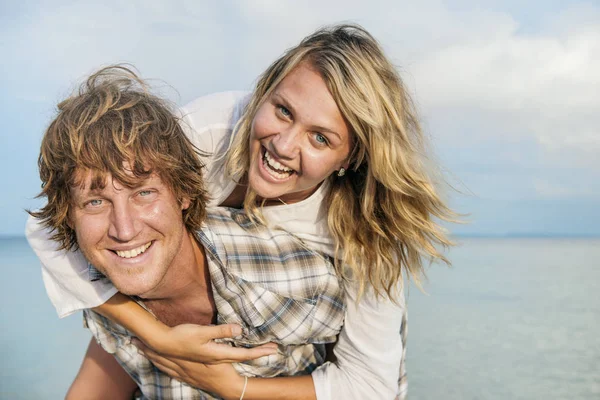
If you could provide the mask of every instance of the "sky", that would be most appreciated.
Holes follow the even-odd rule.
[[[515,0],[393,1],[318,0],[196,1],[151,0],[137,1],[25,1],[0,3],[0,118],[1,122],[0,141],[0,236],[22,235],[27,216],[23,209],[39,207],[43,201],[35,198],[41,187],[36,166],[40,140],[60,100],[67,97],[86,76],[105,64],[131,62],[145,79],[150,79],[160,94],[182,105],[201,95],[223,90],[251,90],[259,74],[275,59],[321,25],[343,22],[360,23],[378,39],[413,95],[436,158],[452,188],[445,190],[446,198],[468,223],[448,226],[453,233],[467,235],[521,235],[600,236],[600,96],[600,2],[546,0],[520,1]]]

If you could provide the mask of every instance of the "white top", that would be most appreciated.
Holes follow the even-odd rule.
[[[404,302],[398,305],[386,299],[377,299],[369,290],[356,305],[357,289],[353,284],[345,287],[347,309],[343,328],[334,351],[338,363],[326,363],[312,373],[318,400],[355,399],[394,399],[398,393],[398,380],[403,350],[400,328],[404,311]],[[224,154],[228,147],[233,128],[240,117],[248,98],[246,92],[223,92],[199,98],[181,109],[184,130],[195,145],[210,154],[204,160],[206,164],[205,179],[208,191],[212,198],[209,204],[214,207],[225,200],[235,187],[235,182],[224,177]],[[104,281],[89,282],[87,264],[80,252],[57,251],[57,244],[50,239],[50,233],[39,225],[36,219],[29,217],[26,228],[26,237],[42,263],[42,273],[47,292],[60,317],[66,316],[76,311],[97,306],[105,302],[118,291],[112,286]],[[321,205],[329,185],[323,184],[315,193],[303,201],[294,204],[265,207],[262,213],[270,225],[280,227],[303,239],[309,247],[333,255],[333,241],[327,230],[326,211]]]

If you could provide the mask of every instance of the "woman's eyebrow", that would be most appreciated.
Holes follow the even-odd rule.
[[[329,133],[334,135],[341,141],[342,139],[340,134],[334,130],[333,130],[329,128],[317,125],[313,125],[312,128],[317,131],[321,133]]]
[[[287,107],[292,114],[295,114],[295,109],[291,102],[282,94],[276,90],[272,95],[273,99],[282,103]],[[333,134],[338,137],[340,141],[342,140],[340,134],[334,130],[321,125],[311,125],[311,128],[316,131],[323,133],[329,133]]]
[[[277,91],[275,91],[274,93],[273,91],[273,96],[274,100],[278,101],[284,104],[289,110],[293,112],[294,111],[294,107],[292,104],[284,95]]]

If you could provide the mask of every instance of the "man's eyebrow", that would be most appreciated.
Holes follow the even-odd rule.
[[[92,197],[97,197],[102,194],[100,189],[89,190],[85,190],[84,188],[84,190],[72,192],[71,196],[72,200],[77,201],[82,201],[88,199]]]

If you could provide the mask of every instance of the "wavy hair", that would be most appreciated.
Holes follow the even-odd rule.
[[[449,264],[439,248],[446,248],[452,244],[438,220],[454,221],[456,216],[439,195],[432,178],[436,172],[427,160],[426,143],[412,100],[394,66],[390,63],[376,39],[360,26],[344,24],[322,28],[304,39],[272,64],[259,79],[251,99],[237,126],[226,161],[226,172],[233,177],[242,177],[248,170],[250,162],[249,140],[254,116],[262,104],[284,78],[304,61],[320,73],[342,114],[351,128],[354,146],[350,156],[350,169],[344,177],[330,176],[330,191],[324,203],[327,210],[329,231],[334,240],[339,258],[336,266],[339,276],[359,282],[359,298],[369,282],[378,296],[386,295],[395,300],[396,284],[402,285],[404,276],[411,278],[419,285],[424,273],[424,259],[439,260]],[[256,201],[257,195],[249,190],[244,205],[249,212],[260,216]]]
[[[40,219],[43,225],[53,231],[51,238],[60,243],[60,249],[72,250],[78,248],[75,232],[69,225],[69,210],[71,206],[71,188],[82,184],[82,172],[92,171],[92,189],[105,187],[108,174],[125,186],[133,188],[154,173],[161,177],[180,202],[185,198],[190,200],[190,205],[183,213],[184,224],[190,232],[195,232],[200,227],[206,216],[206,195],[202,174],[203,165],[199,158],[201,154],[185,135],[169,104],[150,93],[147,84],[125,65],[105,67],[89,77],[74,95],[58,104],[57,114],[43,136],[38,164],[42,187],[39,197],[46,197],[47,204],[38,211],[28,211],[30,215]]]

